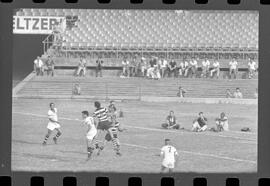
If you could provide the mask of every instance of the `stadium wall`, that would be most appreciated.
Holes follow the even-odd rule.
[[[33,71],[33,63],[34,59],[38,56],[41,56],[43,53],[43,47],[42,42],[47,36],[48,35],[22,34],[14,34],[13,37],[13,58],[12,62],[13,66],[13,81],[15,81],[15,84],[20,81],[24,78],[31,72]]]

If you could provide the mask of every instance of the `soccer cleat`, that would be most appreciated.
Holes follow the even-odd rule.
[[[57,143],[57,138],[55,137],[54,136],[53,140],[56,145]]]
[[[116,152],[117,157],[118,156],[122,156],[123,155],[119,152]]]

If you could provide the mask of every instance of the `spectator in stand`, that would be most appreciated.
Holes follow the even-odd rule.
[[[150,66],[147,71],[147,77],[149,78],[153,78],[154,68],[156,64],[157,66],[157,63],[155,57],[152,56],[151,60],[149,62]]]
[[[73,95],[81,95],[81,89],[79,83],[76,83],[74,86],[73,91]]]
[[[46,62],[47,70],[47,75],[50,76],[48,75],[54,76],[54,61],[51,56],[48,56],[48,58]]]
[[[201,132],[206,130],[207,128],[207,118],[203,116],[203,112],[199,112],[199,117],[193,121],[193,123],[191,131],[196,132]]]
[[[179,89],[177,95],[177,96],[181,98],[185,97],[185,93],[187,92],[185,89],[180,86],[179,85]]]
[[[161,78],[159,65],[155,65],[154,68],[152,78],[157,80]]]
[[[254,94],[254,98],[257,99],[258,99],[258,89],[256,87],[256,90]]]
[[[180,127],[180,125],[176,123],[176,118],[174,114],[174,111],[170,111],[170,112],[166,119],[166,123],[164,123],[162,124],[162,128],[169,129],[179,129]]]
[[[34,71],[35,71],[37,76],[43,76],[44,72],[44,64],[41,58],[38,56],[36,60],[34,60]]]
[[[213,64],[213,68],[210,72],[210,75],[213,79],[214,75],[215,73],[216,75],[216,77],[219,78],[220,70],[220,65],[218,61],[216,59]]]
[[[136,60],[135,74],[136,77],[140,77],[141,75],[141,61],[139,57],[138,56],[137,54],[136,57],[135,62]]]
[[[240,88],[236,88],[236,91],[234,93],[234,98],[242,99],[243,97],[243,95],[241,91],[240,92]]]
[[[210,63],[210,62],[206,57],[202,62],[202,72],[201,77],[203,77],[207,78],[209,73]]]
[[[249,79],[253,78],[255,74],[257,67],[256,68],[257,65],[255,61],[250,58],[249,57],[248,68],[248,75]]]
[[[196,78],[197,75],[198,61],[193,57],[191,61],[190,62],[190,68],[189,69],[191,70],[189,70],[191,74],[191,78],[192,77]]]
[[[103,63],[104,63],[100,56],[99,57],[96,61],[96,76],[97,78],[99,74],[101,78],[102,77],[102,73]]]
[[[86,61],[81,55],[79,62],[77,72],[76,76],[77,74],[77,76],[81,76],[81,72],[84,77],[86,73]]]
[[[187,77],[189,68],[189,64],[186,60],[185,58],[184,61],[181,62],[179,66],[179,75],[182,76]]]
[[[230,89],[227,89],[226,92],[226,98],[233,98],[233,94],[231,93]]]
[[[167,72],[168,67],[168,63],[166,59],[163,57],[162,57],[160,61],[160,69],[161,77],[164,78]]]
[[[169,69],[168,67],[169,71],[169,77],[173,76],[172,75],[172,73],[174,77],[177,77],[177,65],[175,61],[175,60],[172,59],[169,63]]]
[[[220,117],[216,118],[217,133],[218,132],[225,131],[229,131],[228,119],[223,111],[220,115]]]
[[[130,69],[130,77],[134,77],[135,76],[136,66],[136,58],[137,57],[133,56],[130,62],[129,71]]]
[[[236,79],[238,70],[238,61],[237,63],[236,58],[232,58],[234,59],[230,62],[229,63],[229,67],[230,65],[229,70],[229,74],[231,80],[234,75],[234,79]]]
[[[129,65],[129,61],[128,61],[126,56],[125,56],[122,62],[122,76],[124,77],[128,77],[129,75],[129,71],[128,67]]]
[[[146,59],[143,57],[141,59],[141,68],[142,76],[145,77],[147,70],[147,65],[148,67]]]

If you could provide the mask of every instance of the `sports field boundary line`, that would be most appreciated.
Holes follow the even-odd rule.
[[[125,125],[125,127],[130,128],[145,130],[161,132],[166,133],[179,133],[179,131],[175,131],[163,129],[159,129],[143,127],[139,127],[135,126]],[[199,135],[201,134],[211,136],[221,137],[226,138],[230,138],[243,140],[252,141],[256,141],[257,143],[257,140],[252,140],[248,138],[244,138],[232,136],[228,135],[230,136],[219,134],[217,134],[203,133],[189,132],[192,134]],[[27,115],[31,115],[31,116],[47,118],[47,116],[45,115],[31,113],[17,112],[13,112],[15,111],[11,112],[15,114]],[[81,121],[83,120],[69,118],[61,117],[58,118],[60,119],[72,121]],[[254,143],[249,143],[252,144],[256,144]]]
[[[196,152],[181,150],[176,150],[179,152],[190,154],[201,156],[213,157],[216,158],[220,159],[224,159],[232,161],[244,162],[248,163],[257,164],[257,162],[256,161],[240,159],[238,158],[233,158],[225,156],[216,155],[212,154],[208,154]],[[120,143],[123,145],[133,147],[145,149],[149,149],[160,150],[161,148],[152,147],[148,147],[140,145],[125,143]]]

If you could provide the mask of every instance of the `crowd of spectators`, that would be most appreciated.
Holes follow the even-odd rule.
[[[45,55],[42,59],[39,55],[34,61],[34,72],[35,72],[37,76],[43,76],[46,72],[47,76],[54,76],[54,65],[55,65],[54,61],[52,57],[48,55]]]
[[[139,58],[137,55],[129,59],[126,57],[123,58],[122,63],[122,67],[123,71],[122,72],[121,77],[125,78],[126,77],[144,77],[152,79],[158,79],[166,77],[172,77],[176,78],[181,77],[200,78],[198,77],[205,78],[219,78],[221,69],[219,59],[210,60],[207,58],[202,59],[193,57],[189,59],[184,59],[178,62],[174,59],[169,60],[163,57],[157,58],[159,57],[152,56],[148,61],[145,57]],[[228,79],[236,79],[238,73],[239,63],[236,58],[234,58],[228,62]],[[258,70],[257,63],[253,59],[249,58],[249,62],[247,64],[248,74],[248,78],[252,78],[255,76],[255,72]]]

